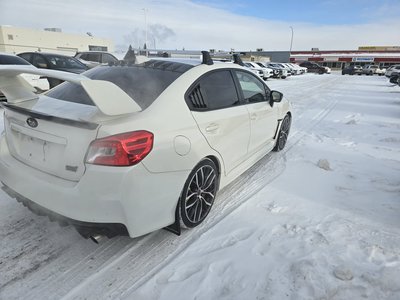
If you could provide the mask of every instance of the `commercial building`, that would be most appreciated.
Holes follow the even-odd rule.
[[[28,51],[35,51],[48,52],[69,55],[73,55],[78,51],[106,51],[113,52],[114,50],[113,42],[110,40],[91,36],[91,34],[84,35],[65,33],[58,28],[47,28],[43,30],[29,29],[2,25],[4,26],[0,26],[0,52],[14,53],[15,54]]]
[[[300,63],[304,61],[312,61],[324,66],[338,70],[342,69],[348,65],[361,65],[361,66],[373,64],[378,65],[383,68],[396,64],[400,64],[400,47],[393,46],[387,47],[380,46],[378,47],[369,46],[367,47],[361,47],[357,50],[337,50],[321,51],[314,47],[311,51],[265,51],[261,50],[253,51],[234,51],[234,53],[240,53],[243,61],[258,61],[287,62]],[[201,51],[183,50],[148,50],[149,56],[161,56],[179,58],[201,58]],[[232,52],[226,51],[211,51],[211,55],[215,58],[224,58],[228,59],[232,57]],[[145,55],[145,50],[136,50],[136,52]]]
[[[400,46],[368,46],[366,47],[361,47],[357,50],[318,51],[318,49],[314,49],[311,51],[291,51],[290,62],[300,63],[304,61],[312,61],[324,66],[327,66],[333,69],[342,69],[348,65],[362,65],[374,64],[385,68],[394,64],[400,64]]]

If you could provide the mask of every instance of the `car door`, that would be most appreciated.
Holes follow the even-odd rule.
[[[272,101],[270,101],[270,91],[262,81],[252,74],[247,72],[237,70],[239,71],[234,71],[244,102],[246,103],[245,106],[249,113],[250,119],[251,136],[248,151],[250,155],[263,149],[267,152],[274,146],[274,137],[278,123],[278,116],[277,105],[274,106]]]
[[[210,146],[221,155],[225,168],[226,175],[247,158],[248,146],[250,139],[250,126],[249,115],[246,107],[241,104],[234,80],[233,75],[229,69],[223,69],[210,72],[202,76],[189,90],[187,94],[186,100],[192,111],[192,114],[201,132],[204,136]]]

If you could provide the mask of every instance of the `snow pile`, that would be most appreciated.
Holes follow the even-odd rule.
[[[400,299],[400,88],[391,86],[385,78],[306,74],[283,81],[268,81],[270,87],[283,92],[293,103],[293,127],[285,151],[270,154],[220,193],[213,209],[205,223],[177,237],[165,231],[159,231],[138,239],[121,237],[106,241],[98,246],[81,238],[70,228],[61,228],[41,217],[37,217],[0,191],[0,299],[18,299],[29,295],[30,299],[219,299]]]

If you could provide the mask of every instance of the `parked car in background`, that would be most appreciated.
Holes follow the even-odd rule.
[[[262,78],[265,80],[273,76],[273,70],[269,68],[265,67],[254,62],[245,62],[244,61],[245,65],[250,66],[257,70],[261,70],[262,72]]]
[[[303,68],[295,64],[291,63],[284,63],[284,65],[285,65],[291,69],[292,70],[292,74],[294,75],[298,75],[306,73],[305,72],[306,68]]]
[[[271,70],[272,72],[272,73],[271,77],[275,78],[279,78],[280,76],[280,71],[267,66],[265,63],[261,62],[256,62],[256,64],[263,68],[267,68]]]
[[[86,51],[84,52],[77,52],[74,57],[80,61],[84,64],[89,68],[92,68],[102,64],[106,64],[113,63],[117,62],[118,60],[115,56],[107,52],[99,51]]]
[[[362,74],[368,75],[372,75],[376,74],[380,76],[382,76],[385,72],[387,70],[383,69],[380,69],[379,66],[375,65],[367,65],[362,68]]]
[[[323,74],[327,72],[326,68],[321,66],[316,63],[308,61],[305,61],[300,64],[301,67],[303,67],[307,68],[307,71],[308,73],[312,73]]]
[[[330,74],[331,72],[331,68],[327,67],[328,66],[323,66],[325,69],[327,74]]]
[[[79,74],[89,69],[88,67],[76,59],[72,57],[63,55],[49,53],[35,52],[25,52],[17,55],[33,65],[38,68],[56,70],[74,73]],[[47,78],[51,89],[64,81],[54,78]]]
[[[378,66],[379,67],[375,69],[375,74],[380,75],[378,76],[382,76],[385,75],[386,69],[387,68],[382,68]]]
[[[400,78],[400,77],[399,73],[394,73],[394,71],[389,79],[390,83],[398,84],[398,82]]]
[[[46,78],[44,78],[38,75],[36,75],[24,73],[20,75],[35,89],[37,93],[40,93],[49,89],[49,84]],[[19,65],[28,66],[32,68],[32,70],[36,68],[23,59],[15,55],[10,54],[6,53],[0,53],[0,65]],[[6,96],[0,91],[0,101],[7,101]]]
[[[297,72],[293,67],[286,63],[281,63],[279,64],[286,68],[291,75],[296,75],[297,73]]]
[[[299,66],[298,64],[292,63],[288,63],[289,65],[293,67],[293,69],[297,71],[297,74],[303,74],[307,72],[307,68]]]
[[[285,147],[290,128],[292,116],[289,103],[280,92],[270,90],[263,80],[238,64],[215,63],[203,54],[203,61],[182,62],[178,60],[149,60],[143,64],[100,66],[89,70],[84,76],[48,70],[38,70],[38,74],[46,74],[67,82],[56,87],[34,101],[19,98],[19,93],[14,90],[10,104],[4,105],[5,134],[0,137],[0,179],[4,191],[37,213],[49,215],[50,219],[74,225],[82,236],[89,237],[124,235],[135,237],[166,227],[178,234],[182,225],[189,228],[199,226],[210,212],[219,189],[225,187],[272,150],[279,151]],[[24,67],[12,71],[0,65],[0,74],[23,91],[30,92],[18,84],[17,71],[23,73]]]
[[[244,62],[243,63],[243,67],[247,69],[257,75],[261,78],[263,78],[264,73],[262,69],[261,68],[257,68],[248,63]]]
[[[290,74],[286,68],[284,68],[277,63],[269,62],[264,64],[265,66],[274,70],[277,70],[279,72],[277,76],[275,77],[284,79],[291,75],[288,74]]]
[[[345,74],[352,75],[356,75],[354,74],[361,75],[362,71],[362,67],[358,65],[349,65],[342,69],[342,75],[347,75]]]
[[[294,74],[294,72],[292,68],[290,67],[289,67],[283,63],[274,63],[276,64],[280,67],[287,71],[287,76],[290,76]]]
[[[385,75],[386,77],[390,78],[393,72],[399,72],[400,70],[400,64],[396,65],[394,65],[390,67],[386,70]]]

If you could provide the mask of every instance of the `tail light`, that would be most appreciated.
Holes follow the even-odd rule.
[[[115,166],[131,166],[137,164],[147,156],[150,152],[152,150],[154,137],[152,133],[147,131],[132,131],[134,132],[129,132],[95,140],[90,145],[86,157],[86,163],[98,165]]]

